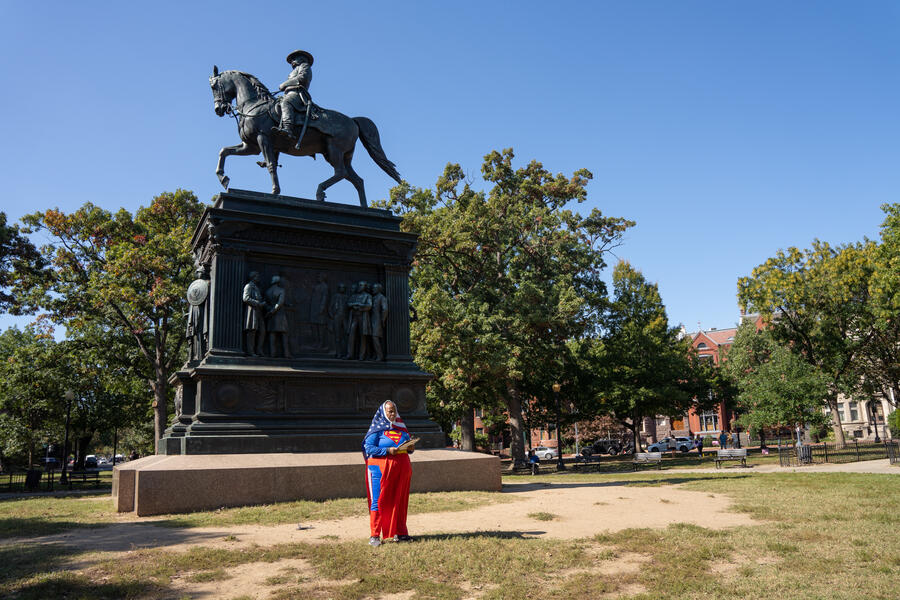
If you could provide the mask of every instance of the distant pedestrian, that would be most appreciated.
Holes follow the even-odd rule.
[[[699,459],[702,459],[704,442],[702,435],[696,434],[694,444],[697,450]]]
[[[736,449],[742,448],[741,447],[740,435],[739,432],[735,431],[733,434],[733,443],[732,447]]]
[[[722,430],[718,437],[719,448],[724,449],[727,447],[728,435],[726,431]]]
[[[540,459],[537,455],[534,450],[529,450],[529,461],[532,475],[538,475],[540,467]]]
[[[139,457],[139,455],[137,451],[133,449],[129,457],[129,460],[137,460]]]

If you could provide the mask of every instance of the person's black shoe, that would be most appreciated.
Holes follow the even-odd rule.
[[[376,536],[373,536],[369,538],[369,545],[375,547],[376,547],[380,546],[382,542],[380,538]]]
[[[395,535],[393,539],[394,542],[409,542],[414,541],[412,537],[408,535]]]

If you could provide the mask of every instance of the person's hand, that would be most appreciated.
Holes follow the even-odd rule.
[[[394,456],[392,455],[396,455],[397,451],[397,448],[395,447],[391,447],[387,449],[388,454]]]
[[[408,454],[410,454],[414,453],[415,449],[414,446],[410,446],[407,451]]]

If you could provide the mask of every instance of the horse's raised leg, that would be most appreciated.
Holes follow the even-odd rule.
[[[220,150],[216,173],[222,186],[227,190],[230,179],[224,173],[224,165],[226,157],[234,155],[242,156],[260,153],[258,149],[245,142],[234,146],[224,147]]]
[[[274,148],[268,135],[260,133],[257,137],[257,142],[262,151],[269,172],[272,180],[272,193],[276,195],[280,194],[280,187],[277,172],[277,159],[278,153]]]
[[[363,208],[367,208],[367,203],[364,185],[364,181],[352,168],[351,164],[353,153],[347,153],[344,164],[347,174],[347,178],[354,186],[358,192],[360,204]]]
[[[343,153],[332,145],[327,149],[326,159],[332,166],[335,172],[333,176],[319,184],[316,194],[316,200],[320,201],[324,201],[326,196],[325,190],[335,183],[343,179],[347,178],[347,175],[343,160]]]

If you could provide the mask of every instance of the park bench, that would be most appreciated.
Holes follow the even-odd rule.
[[[649,464],[655,463],[658,469],[661,469],[662,452],[647,452],[645,453],[634,453],[632,464],[633,470],[636,470],[638,465]]]
[[[720,468],[720,463],[728,461],[740,461],[742,467],[746,467],[747,450],[744,448],[739,449],[719,449],[715,460],[717,469]]]
[[[100,481],[100,475],[99,471],[75,471],[66,473],[71,486],[72,479],[80,479],[83,484],[85,484],[89,481],[93,482],[95,488],[99,487]]]
[[[598,466],[601,461],[601,455],[597,454],[594,454],[586,456],[582,454],[576,454],[574,460],[574,466],[582,466],[587,467],[591,462],[598,464]]]

